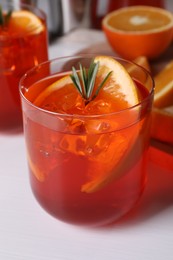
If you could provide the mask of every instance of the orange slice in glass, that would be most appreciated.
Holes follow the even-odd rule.
[[[110,71],[112,72],[97,96],[97,97],[90,102],[85,107],[83,98],[80,95],[72,83],[70,76],[64,76],[43,90],[38,96],[33,103],[37,106],[55,112],[73,114],[77,112],[75,105],[79,106],[79,114],[86,115],[97,115],[108,114],[104,119],[84,119],[80,121],[80,118],[76,118],[73,123],[79,128],[81,124],[86,131],[74,135],[73,139],[67,135],[64,136],[65,142],[69,144],[67,148],[69,152],[88,158],[88,168],[87,181],[82,185],[81,190],[82,192],[91,193],[97,191],[115,179],[123,175],[127,166],[133,163],[135,150],[134,148],[139,132],[139,126],[135,126],[129,127],[128,132],[122,131],[114,131],[122,124],[127,125],[130,120],[133,122],[138,119],[138,109],[134,110],[132,114],[128,111],[125,117],[119,116],[116,123],[114,119],[109,113],[122,110],[136,105],[139,101],[138,95],[135,84],[125,68],[117,61],[112,58],[105,56],[98,56],[93,60],[96,62],[100,62],[95,84],[95,90]],[[77,143],[82,143],[81,150],[75,148]],[[105,127],[114,127],[114,130],[110,129],[104,131],[101,129]],[[106,134],[106,131],[111,133]]]
[[[125,68],[118,62],[112,58],[105,56],[99,56],[94,59],[95,62],[99,62],[99,69],[97,78],[96,85],[99,85],[100,81],[102,81],[111,70],[113,72],[105,83],[103,88],[100,92],[98,96],[98,98],[99,98],[103,97],[103,99],[109,98],[107,99],[113,102],[112,103],[116,102],[117,107],[119,103],[119,105],[118,109],[121,109],[130,107],[136,105],[138,102],[138,97],[135,84]]]
[[[110,57],[104,56],[97,56],[94,60],[95,62],[99,62],[99,69],[96,77],[95,88],[96,89],[110,71],[113,71],[109,77],[100,91],[97,97],[93,101],[88,104],[87,109],[88,113],[95,114],[100,114],[113,112],[118,111],[135,105],[139,102],[135,84],[132,79],[124,67],[119,62],[114,59]],[[76,98],[78,99],[79,103],[83,104],[84,103],[82,98],[77,91],[72,82],[70,76],[64,76],[49,86],[35,99],[34,104],[41,107],[46,109],[45,105],[52,101],[56,99],[59,101],[55,103],[57,106],[54,112],[58,112],[58,107],[62,106],[63,101],[64,103],[63,97],[65,97],[67,103],[67,98],[66,94],[70,92],[70,103],[76,102]],[[109,110],[105,111],[95,111],[95,103],[100,100],[104,100],[110,103]],[[50,111],[51,109],[51,103],[50,105]],[[58,94],[59,98],[56,96]],[[94,107],[93,112],[92,107]]]
[[[29,11],[25,10],[20,10],[18,11],[13,11],[11,17],[9,21],[8,27],[11,34],[22,34],[26,33],[33,34],[37,34],[43,31],[44,30],[44,26],[42,22],[36,15]]]

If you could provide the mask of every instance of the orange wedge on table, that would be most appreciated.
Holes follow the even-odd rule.
[[[151,136],[152,138],[171,144],[173,144],[173,61],[168,62],[165,66],[154,78],[155,84],[154,105],[152,111],[152,115]],[[134,62],[142,66],[149,71],[151,71],[150,65],[146,57],[144,57],[140,56],[134,60]],[[128,69],[129,72],[135,72],[135,68],[132,64]],[[139,79],[142,81],[142,78]]]
[[[105,108],[107,114],[115,110],[115,103],[117,110],[130,107],[137,104],[139,102],[136,88],[133,81],[124,67],[120,63],[109,57],[103,56],[99,56],[94,59],[95,62],[99,62],[99,69],[96,78],[95,87],[104,79],[108,72],[112,71],[112,72],[96,98],[85,107],[87,107],[86,112],[82,111],[84,104],[83,98],[79,94],[72,82],[70,76],[66,75],[56,81],[43,90],[38,96],[33,103],[37,106],[55,112],[61,111],[66,108],[65,112],[69,114],[69,111],[76,112],[75,108],[73,106],[77,101],[80,108],[80,113],[86,115],[97,113],[102,115]],[[132,129],[128,131],[128,135],[121,134],[121,131],[117,131],[115,135],[113,134],[108,137],[103,135],[90,135],[87,133],[96,133],[97,130],[99,134],[97,119],[83,122],[82,119],[75,117],[75,119],[71,121],[71,125],[79,127],[79,125],[85,125],[86,136],[84,132],[78,135],[73,135],[73,139],[66,134],[60,145],[62,144],[61,149],[65,149],[69,152],[82,156],[82,155],[88,157],[89,162],[88,181],[82,185],[81,190],[82,192],[91,193],[97,191],[115,179],[120,177],[125,172],[124,168],[129,164],[129,156],[130,152],[134,158],[133,148],[139,132],[139,128],[132,127]],[[97,153],[92,155],[87,153],[86,149],[80,150],[75,148],[77,143],[84,143],[86,147],[92,147]],[[38,168],[34,167],[35,163],[31,162],[31,168],[38,180],[44,181],[43,175],[44,171],[44,165],[39,178]],[[100,100],[109,101],[109,110],[106,106],[101,106],[101,110],[96,108],[96,104],[100,102]],[[63,142],[70,144],[64,148],[63,146]],[[68,103],[67,96],[70,92],[70,98]],[[101,149],[100,154],[97,149]],[[138,112],[135,116],[138,117]],[[64,103],[66,107],[64,108]]]
[[[151,133],[151,137],[170,144],[173,144],[173,106],[169,107],[168,107],[160,109],[154,107],[153,109],[152,116],[152,122]]]
[[[155,83],[155,84],[154,106],[152,116],[152,122],[151,135],[152,137],[161,141],[173,144],[173,61],[171,61],[154,77]]]
[[[173,17],[172,13],[164,9],[148,6],[131,6],[129,7],[121,8],[106,15],[102,23],[103,30],[110,44],[115,51],[123,57],[131,60],[139,56],[145,56],[148,58],[153,58],[157,57],[166,50],[172,41],[173,33]]]
[[[160,108],[173,105],[173,60],[172,60],[154,77],[155,83],[155,88],[154,105],[158,108]]]

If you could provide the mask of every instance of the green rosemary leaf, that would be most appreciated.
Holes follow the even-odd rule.
[[[75,68],[73,67],[72,66],[73,75],[79,90],[81,94],[83,93],[82,88],[80,82],[80,80]]]
[[[70,75],[72,81],[76,87],[77,91],[82,95],[82,92],[81,92],[79,87],[74,76],[72,75]]]
[[[85,80],[85,88],[87,91],[88,80],[87,73],[85,68],[83,68],[83,76]]]
[[[86,86],[86,72],[84,68],[82,67],[81,63],[79,63],[80,71],[80,73],[83,85],[83,95],[85,99],[86,97],[86,91],[87,93]]]
[[[92,60],[90,66],[88,70],[88,80],[87,84],[88,82],[87,86],[87,90],[88,90],[90,82],[90,79],[92,79],[92,76],[95,65],[94,60]]]
[[[2,9],[1,5],[0,8],[0,26],[3,26],[4,24],[4,19]]]
[[[88,71],[83,67],[81,63],[79,63],[79,72],[76,71],[75,67],[72,67],[72,75],[70,75],[71,79],[74,84],[74,85],[78,91],[85,100],[86,101],[85,104],[87,104],[97,96],[101,88],[102,88],[106,81],[109,76],[110,76],[111,72],[109,72],[96,90],[93,96],[93,92],[97,75],[99,67],[99,62],[94,62],[94,59],[91,63],[89,68]]]
[[[87,99],[89,99],[92,95],[93,90],[94,88],[96,77],[98,71],[99,63],[97,62],[98,63],[93,63],[92,65],[91,78],[90,83],[89,81],[87,92]]]
[[[95,95],[94,93],[93,99],[97,96],[100,90],[103,86],[108,78],[112,72],[111,70],[106,76],[99,86],[96,90]]]

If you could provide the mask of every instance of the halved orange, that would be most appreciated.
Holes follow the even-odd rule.
[[[29,11],[25,10],[18,10],[20,11],[14,10],[10,18],[8,26],[9,29],[8,29],[11,34],[21,34],[26,33],[33,34],[37,34],[44,30],[44,26],[41,20],[33,13]]]
[[[101,120],[92,118],[85,120],[75,116],[69,124],[69,128],[74,130],[76,128],[84,132],[78,132],[71,137],[71,135],[64,135],[61,143],[67,143],[66,147],[63,146],[59,149],[66,149],[68,152],[88,158],[88,169],[87,181],[82,185],[81,190],[82,192],[91,193],[99,190],[116,178],[120,178],[126,171],[126,167],[133,163],[135,150],[135,143],[139,133],[140,127],[135,125],[130,127],[127,134],[120,131],[115,131],[116,127],[130,120],[137,120],[139,115],[137,109],[131,114],[127,112],[126,117],[119,116],[118,120],[114,122],[114,118],[110,116]],[[74,114],[78,113],[83,115],[104,114],[116,111],[136,105],[139,101],[135,84],[124,67],[118,62],[112,58],[105,56],[98,56],[93,60],[99,63],[98,73],[96,78],[95,87],[101,82],[108,72],[112,71],[104,86],[100,91],[97,97],[85,106],[84,101],[74,86],[69,75],[63,77],[47,87],[38,96],[33,103],[37,106],[55,112],[61,112]],[[107,135],[102,128],[103,127],[106,131],[113,132]],[[31,164],[31,167],[33,171],[38,169]],[[80,143],[80,148],[76,149],[76,145]],[[40,180],[44,179],[41,172],[40,176]],[[34,175],[38,177],[39,173],[38,172]],[[110,130],[113,124],[114,130]],[[78,107],[78,111],[77,112],[76,103]]]
[[[102,25],[104,31],[110,44],[115,51],[123,57],[129,59],[133,59],[139,56],[145,56],[149,58],[154,58],[158,56],[165,51],[170,44],[172,40],[173,34],[173,17],[172,13],[166,10],[160,8],[148,6],[132,6],[128,7],[125,7],[112,12],[105,16],[103,20]]]

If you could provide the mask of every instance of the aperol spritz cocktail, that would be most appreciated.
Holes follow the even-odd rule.
[[[4,131],[13,129],[22,125],[22,116],[20,104],[19,89],[18,91],[19,80],[26,71],[39,63],[48,59],[47,46],[47,33],[45,16],[43,12],[34,7],[27,5],[17,5],[9,4],[9,1],[2,1],[0,4],[0,87],[1,91],[0,100],[0,131]]]
[[[72,66],[76,66],[76,73],[80,74],[81,64],[85,66],[87,75],[90,61],[93,57],[83,56],[61,58],[41,64],[27,73],[20,82],[20,89],[23,113],[27,155],[32,190],[37,200],[44,209],[57,218],[70,223],[90,225],[103,225],[116,220],[130,210],[139,199],[144,189],[146,181],[146,160],[149,138],[150,118],[153,94],[153,82],[147,71],[137,65],[105,56],[95,56],[93,61],[98,61],[99,66],[90,101],[85,100],[76,88],[70,76]],[[111,70],[109,76],[97,94],[97,88],[101,80]],[[80,61],[80,68],[77,67]],[[133,74],[131,78],[129,72]]]

